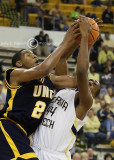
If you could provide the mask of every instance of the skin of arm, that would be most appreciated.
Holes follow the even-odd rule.
[[[93,100],[90,89],[89,90],[88,75],[89,59],[88,42],[88,36],[91,29],[91,27],[86,17],[81,17],[79,22],[81,35],[82,38],[81,39],[80,49],[77,60],[77,81],[79,93],[78,96],[79,100],[79,104],[80,105],[76,106],[76,114],[78,118],[82,120],[85,116],[87,112],[90,108],[93,102]],[[76,94],[75,101],[76,103],[77,96]]]
[[[75,37],[71,39],[73,40],[69,43],[73,45],[72,46],[69,50],[65,51],[67,52],[63,54],[60,59],[56,66],[55,71],[55,75],[58,76],[63,75],[67,75],[67,60],[74,52],[79,45],[80,44],[77,44],[75,40],[80,34],[79,25],[78,21],[75,21],[76,23],[77,30],[75,30],[75,35],[74,33]]]
[[[50,55],[39,65],[35,67],[33,67],[29,69],[20,68],[13,70],[10,76],[10,85],[15,86],[21,84],[23,82],[28,82],[34,79],[36,79],[44,77],[49,74],[50,71],[55,67],[62,55],[63,55],[72,48],[73,44],[69,42],[73,41],[71,40],[74,39],[75,39],[77,35],[77,25],[75,21],[71,26],[67,33],[66,34],[63,41],[57,49]]]
[[[56,66],[55,75],[51,75],[53,76],[52,80],[55,85],[57,89],[68,88],[66,87],[70,88],[74,88],[77,87],[77,77],[76,73],[75,76],[64,76],[67,75],[67,60],[76,49],[78,47],[78,43],[77,45],[75,39],[78,37],[76,36],[80,36],[80,32],[79,25],[78,21],[79,23],[78,19],[76,22],[77,24],[77,30],[75,30],[75,34],[74,34],[75,36],[70,43],[72,43],[73,44],[71,48],[68,51],[67,49],[67,53],[63,54]],[[95,21],[96,21],[100,28],[101,27],[105,27],[102,24],[103,21],[101,19],[100,21],[98,17]],[[91,49],[93,45],[94,44],[88,46],[88,55],[90,55],[90,53]],[[64,75],[63,78],[59,75]],[[60,77],[57,77],[58,76]]]

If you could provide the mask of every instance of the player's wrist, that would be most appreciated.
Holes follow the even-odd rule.
[[[80,36],[83,38],[88,38],[89,34],[90,33],[85,33]]]

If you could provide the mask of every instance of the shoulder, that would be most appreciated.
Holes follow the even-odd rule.
[[[19,70],[18,68],[15,67],[14,68],[10,68],[5,71],[5,83],[7,88],[11,89],[15,87],[13,87],[10,85],[10,78],[11,78],[11,76],[12,76],[17,73],[16,71]],[[20,86],[16,86],[16,88],[20,87]],[[15,71],[15,72],[14,71]]]

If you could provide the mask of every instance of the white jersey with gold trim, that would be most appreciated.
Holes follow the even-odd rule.
[[[74,103],[75,95],[78,93],[74,90],[70,89],[62,89],[64,90],[60,90],[54,97],[48,107],[43,118],[42,123],[39,127],[35,132],[33,136],[33,148],[37,155],[40,160],[70,160],[71,158],[69,150],[72,148],[74,143],[76,139],[76,135],[80,128],[84,125],[85,121],[85,118],[83,121],[79,120],[76,116],[76,113]]]

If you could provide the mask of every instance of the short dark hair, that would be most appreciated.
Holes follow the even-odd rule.
[[[26,49],[22,49],[19,51],[13,56],[12,61],[12,65],[13,67],[17,67],[16,64],[17,61],[21,60],[21,54],[23,50],[24,50]]]
[[[108,153],[104,155],[104,160],[108,159],[106,158],[109,157],[112,159],[112,155],[109,153]]]

